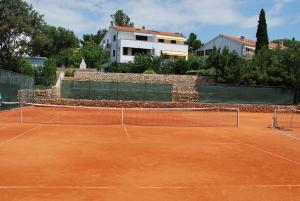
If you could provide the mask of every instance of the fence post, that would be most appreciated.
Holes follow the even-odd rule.
[[[91,101],[91,85],[90,87],[91,83],[91,80],[89,80],[89,98]]]
[[[144,83],[144,101],[148,101],[147,98],[147,83]]]
[[[119,84],[117,80],[116,84],[117,92],[117,99],[115,100],[119,100]]]

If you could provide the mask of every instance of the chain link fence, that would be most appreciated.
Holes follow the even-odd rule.
[[[26,75],[9,71],[1,69],[0,70],[0,101],[2,101],[13,102],[18,101],[18,95],[20,90],[28,90],[33,88],[34,82],[34,78]]]
[[[270,87],[262,86],[246,86],[224,85],[206,85],[202,84],[197,86],[197,91],[199,95],[198,101],[206,103],[219,103],[242,104],[278,104],[289,105],[297,103],[296,90],[291,88]]]
[[[172,84],[145,83],[137,83],[115,82],[105,82],[85,81],[63,80],[61,86],[61,95],[63,98],[76,99],[88,99],[95,100],[99,99],[106,100],[113,100],[136,101],[164,101],[162,102],[172,101]]]

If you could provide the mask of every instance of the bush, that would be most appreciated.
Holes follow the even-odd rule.
[[[194,70],[190,70],[185,73],[188,75],[215,75],[215,69],[213,68],[209,69],[204,69]]]
[[[35,73],[35,77],[36,85],[46,86],[50,86],[50,85],[54,84],[56,76],[56,71],[57,67],[56,67],[57,65],[54,59],[49,59],[45,62],[44,66],[41,66],[37,67],[37,69]]]
[[[150,69],[145,71],[144,70],[144,74],[156,74],[156,72],[154,70]]]
[[[23,58],[21,60],[20,58],[19,64],[19,68],[21,72],[22,73],[30,76],[34,76],[35,74],[35,70],[34,68],[29,61]]]
[[[65,73],[65,77],[74,77],[74,74],[76,70],[74,69],[67,69]]]

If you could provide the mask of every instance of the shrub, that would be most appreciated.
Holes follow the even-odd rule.
[[[68,69],[65,73],[65,77],[74,77],[75,69]]]
[[[144,74],[156,74],[156,72],[154,70],[150,69],[145,71],[144,70]]]
[[[23,58],[21,60],[20,58],[19,65],[19,66],[21,73],[31,76],[34,76],[35,74],[35,70],[34,68],[29,61]]]
[[[204,69],[194,70],[190,70],[185,73],[188,75],[215,75],[215,71],[212,67],[211,69]]]
[[[52,85],[55,81],[56,75],[56,70],[57,66],[55,60],[51,59],[49,59],[45,62],[44,66],[41,66],[37,67],[37,69],[35,73],[35,77],[36,85],[48,86]]]

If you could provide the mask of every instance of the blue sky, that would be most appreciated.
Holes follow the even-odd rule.
[[[290,38],[294,37],[300,41],[300,0],[199,0],[98,0],[25,0],[32,5],[35,9],[45,16],[45,20],[51,25],[62,26],[72,30],[80,37],[85,33],[94,33],[100,28],[107,28],[110,24],[110,15],[119,9],[123,10],[130,16],[136,27],[140,27],[144,26],[149,29],[183,33],[186,37],[192,32],[196,33],[203,42],[206,42],[219,34],[242,35],[255,39],[255,35],[257,26],[258,15],[261,8],[266,9],[269,37],[271,40],[281,38]]]

